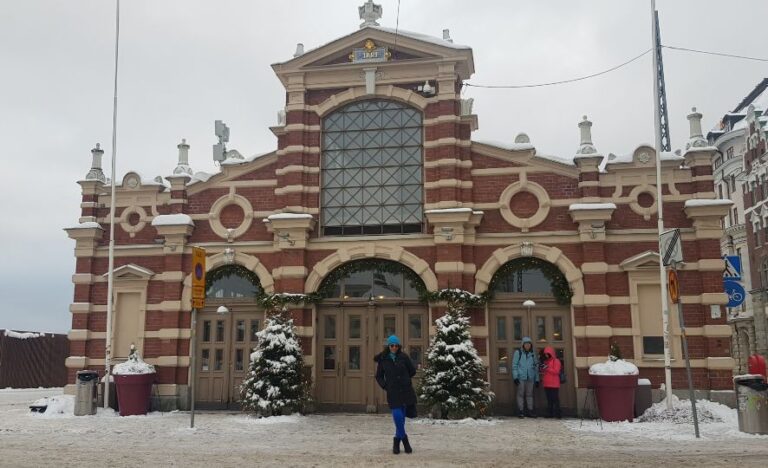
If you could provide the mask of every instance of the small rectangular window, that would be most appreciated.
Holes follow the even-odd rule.
[[[324,339],[336,339],[336,317],[332,315],[325,315],[324,332]]]
[[[323,370],[335,370],[336,366],[336,350],[335,346],[325,346],[323,353]]]
[[[545,317],[538,316],[540,317],[536,317],[536,337],[537,341],[542,342],[547,341],[546,325]]]
[[[361,316],[349,316],[349,339],[359,339],[361,336]]]
[[[360,370],[360,359],[361,355],[360,346],[350,346],[348,350],[348,370]]]
[[[497,335],[497,340],[502,341],[506,341],[507,337],[506,322],[506,317],[497,317],[496,321]]]
[[[211,320],[207,320],[203,322],[203,342],[209,342],[211,337]]]
[[[563,341],[562,331],[563,327],[563,321],[562,317],[553,317],[553,326],[552,341]]]
[[[243,342],[245,339],[245,321],[243,320],[238,320],[236,323],[236,341],[239,342]]]
[[[240,371],[244,370],[244,365],[243,360],[244,354],[243,349],[236,349],[235,356],[235,369],[236,371]]]
[[[201,371],[209,371],[210,369],[209,365],[210,355],[210,350],[208,349],[203,349],[202,351],[201,362]]]
[[[216,323],[216,342],[220,342],[224,341],[224,321],[220,320],[219,319]]]
[[[411,346],[409,349],[409,356],[414,366],[417,370],[422,367],[423,351],[421,346]]]
[[[223,368],[223,349],[216,349],[215,351],[215,355],[214,370],[217,371],[221,371]]]
[[[258,334],[260,328],[259,324],[259,320],[251,320],[250,323],[250,340],[254,345],[258,340],[258,339],[257,332]]]
[[[660,355],[664,354],[664,349],[663,336],[643,336],[643,355]]]
[[[522,326],[522,318],[520,317],[513,317],[513,339],[516,341],[521,341],[523,337]]]
[[[418,339],[422,338],[422,319],[421,315],[409,315],[409,338],[414,339]]]
[[[392,335],[396,334],[396,316],[385,316],[383,320],[384,332],[384,338],[387,338]]]
[[[498,362],[497,367],[497,373],[502,374],[509,374],[509,362],[508,349],[503,347],[497,349]]]

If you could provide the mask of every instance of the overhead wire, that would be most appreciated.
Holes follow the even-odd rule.
[[[534,88],[566,84],[585,80],[604,75],[617,70],[630,64],[638,60],[653,50],[649,49],[642,53],[618,65],[602,71],[588,75],[570,79],[548,82],[531,84],[513,85],[488,85],[476,84],[465,82],[463,86],[470,87],[492,89],[515,89]],[[763,58],[707,51],[673,46],[661,45],[661,47],[674,50],[695,53],[717,56],[740,59],[764,62],[768,62],[768,58]]]

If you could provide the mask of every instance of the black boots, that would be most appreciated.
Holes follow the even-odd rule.
[[[412,448],[410,444],[407,436],[405,436],[402,440],[402,441],[404,448],[405,453],[409,454],[413,452]]]
[[[413,452],[412,448],[410,444],[407,436],[401,439],[394,436],[393,443],[393,454],[400,454],[400,442],[402,441],[405,453],[409,454]]]

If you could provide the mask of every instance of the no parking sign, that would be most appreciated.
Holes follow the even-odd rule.
[[[192,308],[200,308],[204,307],[205,301],[205,289],[206,260],[205,251],[203,248],[193,247],[192,276]]]

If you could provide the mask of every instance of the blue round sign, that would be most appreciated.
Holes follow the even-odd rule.
[[[202,266],[200,263],[196,263],[195,266],[195,275],[198,280],[202,278],[203,274],[203,271]]]
[[[728,295],[729,301],[726,307],[732,308],[740,306],[746,298],[746,292],[742,285],[736,281],[725,280],[724,283],[724,292]]]

